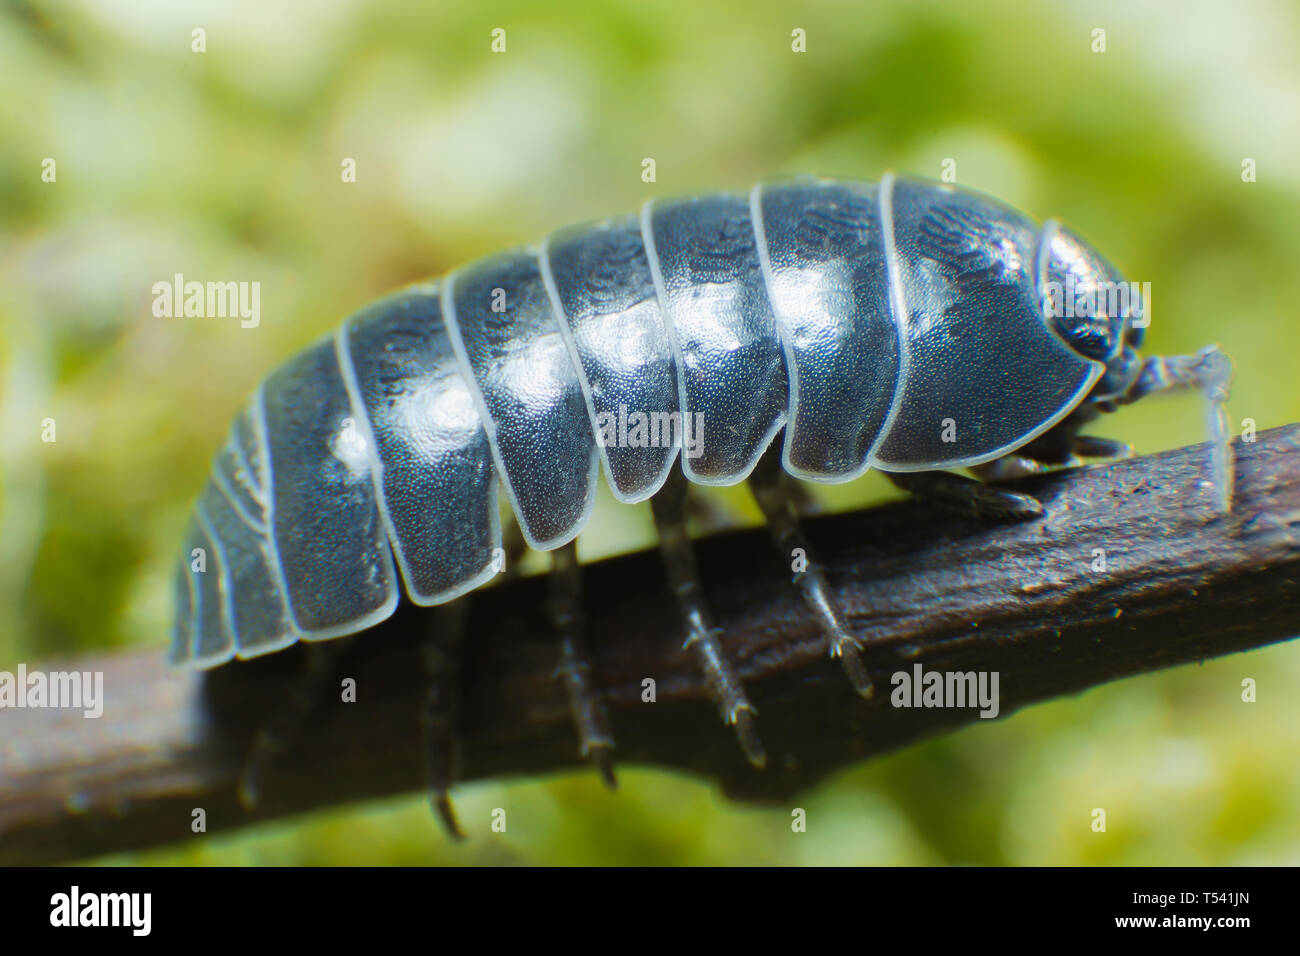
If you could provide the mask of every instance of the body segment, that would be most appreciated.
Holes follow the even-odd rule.
[[[629,216],[619,221],[564,230],[547,238],[540,257],[560,329],[573,356],[610,487],[618,499],[631,503],[647,499],[661,488],[681,446],[679,410],[677,370],[671,341],[657,294],[638,218]],[[644,441],[619,443],[617,429],[631,414],[643,414],[648,430]]]
[[[886,471],[913,471],[974,465],[1002,455],[1049,428],[1079,403],[1102,371],[1102,365],[1075,353],[1044,324],[1036,267],[1040,229],[1015,211],[963,192],[941,190],[900,180],[893,184],[892,213],[898,295],[904,307],[901,329],[908,363],[898,413],[877,454],[877,464]]]
[[[340,330],[338,348],[357,420],[373,450],[374,476],[378,504],[408,596],[417,604],[440,604],[478,586],[491,576],[494,556],[501,544],[496,475],[484,424],[446,332],[437,286],[415,287],[384,300],[348,320]]]
[[[871,456],[897,403],[902,358],[898,318],[894,315],[886,259],[887,238],[881,209],[882,191],[875,185],[809,182],[754,189],[751,200],[767,286],[775,313],[789,376],[788,420],[783,458],[786,470],[803,479],[828,482],[853,480],[872,466]]]

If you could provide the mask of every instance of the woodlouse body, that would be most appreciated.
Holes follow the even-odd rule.
[[[677,462],[691,483],[726,486],[748,478],[773,438],[784,430],[781,464],[791,476],[815,482],[844,482],[877,467],[908,488],[1022,517],[1042,512],[1029,496],[984,487],[941,471],[972,466],[995,478],[1118,448],[1076,433],[1099,413],[1168,387],[1197,386],[1210,396],[1220,505],[1225,508],[1229,478],[1223,410],[1230,365],[1214,346],[1194,356],[1138,359],[1142,331],[1132,308],[1064,313],[1048,307],[1048,288],[1100,289],[1121,279],[1097,251],[1052,221],[1042,227],[1002,204],[967,190],[889,176],[876,184],[808,179],[691,200],[646,203],[640,215],[560,230],[539,245],[484,258],[435,283],[413,285],[366,309],[273,373],[238,417],[196,507],[177,575],[178,614],[171,655],[175,664],[202,667],[364,630],[396,609],[400,582],[411,601],[428,605],[450,601],[492,578],[502,538],[497,500],[499,481],[528,544],[543,551],[568,546],[589,518],[601,466],[617,499],[630,503],[657,496]],[[743,727],[750,706],[711,633],[683,530],[681,508],[654,501],[670,580],[723,712],[756,765],[764,759],[756,737]],[[859,649],[815,568],[796,580],[860,693],[870,694],[871,681],[855,655]],[[565,632],[565,666],[584,751],[613,746],[585,675],[580,636]],[[774,484],[756,474],[750,480],[780,547],[806,545]],[[578,593],[575,578],[556,592],[569,601]],[[571,551],[556,571],[576,576]]]
[[[196,509],[179,577],[173,660],[203,667],[271,651],[301,638],[322,639],[363,630],[397,606],[399,574],[412,601],[433,605],[458,596],[490,579],[501,538],[494,484],[500,479],[529,545],[547,551],[573,539],[590,515],[600,461],[617,498],[634,503],[658,491],[680,452],[683,419],[703,422],[699,454],[680,458],[686,477],[704,485],[743,480],[784,425],[783,466],[797,478],[825,482],[851,481],[872,467],[898,472],[970,466],[997,458],[1044,432],[1078,405],[1105,370],[1104,362],[1078,352],[1043,318],[1041,286],[1066,275],[1118,282],[1118,276],[1086,245],[1053,226],[1043,231],[1009,208],[952,187],[889,178],[877,185],[812,180],[757,188],[752,195],[647,203],[639,217],[561,230],[537,248],[512,251],[463,267],[439,285],[414,285],[350,318],[333,339],[316,344],[272,374],[235,424]],[[673,438],[645,448],[600,444],[621,409],[670,426]],[[194,548],[204,548],[215,574],[191,571]]]

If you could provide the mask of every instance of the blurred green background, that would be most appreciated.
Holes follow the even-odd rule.
[[[1238,364],[1231,417],[1269,427],[1300,419],[1300,267],[1300,9],[1294,3],[781,3],[607,2],[598,4],[305,2],[19,2],[0,7],[0,381],[3,464],[0,558],[0,668],[92,649],[164,644],[170,619],[168,576],[190,501],[245,394],[276,364],[383,292],[575,221],[635,210],[646,198],[734,188],[800,171],[873,180],[888,168],[936,178],[951,157],[959,182],[997,195],[1040,219],[1058,215],[1154,292],[1149,351],[1186,352],[1218,340]],[[801,798],[809,832],[791,834],[789,809],[736,806],[694,779],[627,767],[619,794],[605,794],[593,774],[459,787],[460,815],[473,826],[498,806],[510,808],[510,832],[449,845],[416,795],[126,858],[149,863],[667,863],[1300,864],[1300,647],[1283,645],[1099,688],[855,768]],[[178,272],[194,279],[261,281],[261,327],[244,330],[232,319],[155,319],[150,286]],[[1144,403],[1106,421],[1102,432],[1149,451],[1202,440],[1200,403],[1188,396]],[[651,545],[648,508],[601,507],[581,547],[585,558]],[[842,509],[895,494],[877,475],[822,498]],[[756,520],[743,494],[728,494],[737,521]],[[1108,809],[1108,833],[1090,831],[1091,808]],[[1242,678],[1258,680],[1258,703],[1240,702]],[[45,417],[57,419],[57,443],[40,442]],[[657,160],[657,183],[641,182],[643,158]],[[491,30],[506,29],[506,53],[491,53]],[[341,182],[343,159],[356,159],[357,182]],[[1242,182],[1242,159],[1255,160],[1258,182]],[[791,51],[793,29],[806,30],[806,53]],[[206,53],[191,51],[194,28],[206,30]],[[56,182],[41,180],[46,157],[56,160]]]

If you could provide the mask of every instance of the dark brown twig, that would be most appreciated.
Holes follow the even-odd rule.
[[[679,768],[719,781],[735,798],[779,798],[809,786],[839,767],[979,719],[975,709],[902,709],[891,706],[891,675],[920,663],[926,670],[999,672],[1000,713],[1133,674],[1256,647],[1300,634],[1300,425],[1290,425],[1237,446],[1235,510],[1228,518],[1216,518],[1207,482],[1208,456],[1204,446],[1049,476],[1022,485],[1045,501],[1045,519],[985,528],[909,502],[806,522],[809,537],[824,561],[833,593],[867,643],[865,661],[879,690],[869,702],[854,693],[789,583],[788,565],[773,554],[762,528],[716,536],[698,546],[706,594],[760,715],[758,725],[771,758],[765,771],[753,770],[717,716],[692,653],[681,648],[678,617],[654,551],[611,559],[583,569],[596,679],[605,691],[622,762]],[[159,648],[42,667],[103,671],[107,706],[98,720],[61,710],[0,710],[0,864],[54,862],[187,838],[194,808],[204,808],[209,832],[334,804],[414,790],[421,786],[419,640],[429,612],[406,608],[344,651],[338,676],[357,679],[357,703],[323,700],[304,739],[266,776],[260,808],[251,815],[236,800],[236,779],[254,729],[280,702],[300,656],[294,650],[201,676],[168,673]],[[554,677],[558,651],[545,613],[543,580],[525,578],[471,596],[463,687],[466,779],[553,772],[579,763],[564,687]],[[644,680],[655,680],[656,702],[642,702]]]

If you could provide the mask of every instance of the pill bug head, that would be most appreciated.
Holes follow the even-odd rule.
[[[1130,301],[1129,295],[1119,295],[1119,290],[1129,288],[1119,271],[1104,258],[1098,250],[1061,224],[1051,221],[1045,226],[1039,251],[1044,315],[1058,334],[1077,351],[1088,358],[1104,362],[1121,350],[1130,331],[1140,333],[1140,329],[1132,329],[1132,316],[1141,312],[1142,303]]]
[[[1142,300],[1140,285],[1129,282],[1091,245],[1057,222],[1051,221],[1045,227],[1039,252],[1040,283],[1044,318],[1070,347],[1086,358],[1103,363],[1106,369],[1090,396],[1099,399],[1122,394],[1130,388],[1141,372],[1142,362],[1136,351],[1144,336],[1148,303]]]
[[[1233,476],[1226,404],[1233,372],[1232,363],[1217,345],[1208,346],[1193,355],[1141,357],[1137,352],[1150,319],[1149,286],[1124,281],[1120,274],[1095,248],[1053,220],[1045,225],[1039,251],[1039,288],[1042,296],[1044,321],[1077,353],[1102,364],[1103,371],[1085,401],[1097,411],[1109,412],[1149,395],[1177,388],[1193,388],[1205,397],[1211,452],[1211,469],[1217,510],[1225,514],[1229,511]]]

